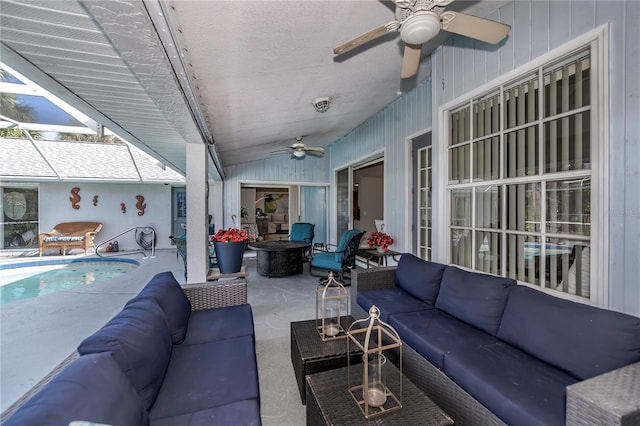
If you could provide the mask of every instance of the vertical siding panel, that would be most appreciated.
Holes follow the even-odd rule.
[[[461,40],[461,49],[463,69],[463,82],[462,93],[465,93],[475,87],[474,74],[475,74],[474,51],[474,40],[467,37],[459,37]]]
[[[625,264],[627,269],[623,282],[628,283],[628,287],[625,291],[625,302],[624,311],[640,313],[640,285],[631,285],[640,275],[640,263],[636,261],[640,258],[640,196],[640,191],[638,183],[640,179],[640,121],[636,118],[640,117],[640,80],[637,73],[640,68],[640,45],[639,41],[640,27],[640,2],[635,1],[626,3],[625,21],[626,38],[631,41],[626,43],[625,65],[619,67],[625,77],[625,91],[626,95],[625,104],[626,116],[630,118],[625,120],[624,137],[626,141],[625,148],[625,169],[628,176],[635,176],[636,184],[630,181],[629,189],[625,195],[626,201],[626,207],[630,214],[626,215],[625,227],[632,236],[625,243],[624,251],[626,258]]]
[[[609,157],[610,171],[610,197],[609,201],[611,210],[608,215],[603,213],[602,219],[609,219],[610,261],[609,278],[610,289],[609,298],[610,307],[622,311],[627,303],[627,292],[637,293],[638,274],[631,275],[638,262],[638,258],[631,259],[625,247],[638,243],[638,231],[626,227],[626,214],[627,196],[635,192],[630,198],[637,198],[638,179],[637,166],[635,167],[636,185],[628,186],[626,178],[633,170],[626,170],[624,166],[626,160],[624,127],[625,129],[625,104],[627,93],[625,89],[624,65],[629,57],[624,50],[634,44],[638,44],[638,32],[625,34],[625,3],[601,1],[596,6],[596,26],[609,21],[609,62],[617,66],[610,66],[609,97],[610,112],[609,117],[611,133]],[[638,121],[637,116],[627,116],[629,120]],[[632,70],[631,76],[637,77],[637,70]]]
[[[573,1],[571,7],[572,10],[571,15],[571,30],[570,37],[573,38],[583,34],[594,28],[594,21],[595,1],[590,0],[588,1]]]
[[[549,4],[549,49],[553,49],[565,43],[570,40],[570,35],[571,3],[568,1],[551,1]]]
[[[473,56],[474,66],[474,79],[473,83],[475,87],[482,85],[486,80],[486,50],[490,48],[491,45],[480,41],[474,41],[474,52]]]
[[[515,36],[514,19],[515,7],[513,2],[503,7],[500,11],[500,22],[510,25],[512,28],[506,40],[504,41],[500,51],[500,75],[513,69],[514,61]]]
[[[515,3],[513,33],[514,31],[514,64],[516,67],[524,64],[530,60],[531,41],[530,39],[531,31],[533,31],[530,26],[530,11],[531,5],[530,1],[516,1]]]
[[[485,48],[485,82],[495,79],[499,76],[500,54],[501,47],[505,42],[500,43],[502,44],[496,45],[486,45]],[[502,22],[499,10],[487,15],[487,19],[490,19],[498,22]]]
[[[548,51],[549,39],[549,0],[545,1],[533,1],[531,4],[531,57],[535,58]]]

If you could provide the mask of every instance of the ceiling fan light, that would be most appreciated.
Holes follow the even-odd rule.
[[[401,37],[404,42],[411,45],[420,45],[425,43],[437,35],[440,30],[440,21],[438,16],[436,13],[429,11],[420,11],[411,16],[402,24],[401,31]]]
[[[294,156],[300,158],[305,156],[305,151],[303,150],[294,150],[293,153]]]

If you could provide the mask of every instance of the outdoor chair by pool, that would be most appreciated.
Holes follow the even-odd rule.
[[[345,231],[342,236],[337,246],[329,245],[324,245],[324,250],[313,254],[309,268],[311,275],[322,277],[326,278],[327,274],[323,275],[314,274],[314,269],[335,272],[338,276],[340,281],[344,281],[345,278],[349,279],[351,277],[344,277],[344,272],[348,271],[355,266],[355,259],[358,248],[364,232],[357,229],[353,229]],[[330,249],[335,246],[335,250]]]
[[[185,273],[185,280],[187,277],[187,259],[186,234],[181,235],[183,236],[177,237],[171,236],[169,237],[177,249],[177,255],[181,256],[183,260],[184,264]],[[217,258],[215,252],[214,246],[210,242],[209,247],[209,258],[210,260],[209,264],[209,268],[217,268]]]

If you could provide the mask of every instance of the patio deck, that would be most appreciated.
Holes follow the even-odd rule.
[[[141,263],[139,268],[120,277],[95,285],[91,285],[16,302],[0,306],[0,411],[3,411],[72,352],[84,338],[102,326],[158,272],[170,270],[179,282],[184,283],[183,259],[176,258],[176,249],[158,250],[154,259],[141,260],[141,254],[121,257],[136,259]],[[264,425],[300,425],[305,423],[305,411],[300,402],[289,352],[289,322],[315,318],[315,288],[318,278],[311,277],[306,271],[300,275],[268,279],[257,274],[255,257],[247,257],[244,263],[248,270],[248,300],[253,309],[256,338],[256,347],[260,380],[262,421]],[[34,259],[1,257],[0,263],[12,263]],[[67,255],[67,260],[79,257]]]

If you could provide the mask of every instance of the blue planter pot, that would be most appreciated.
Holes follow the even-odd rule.
[[[243,256],[247,243],[245,242],[214,242],[218,266],[220,273],[227,274],[240,272],[243,260]]]

